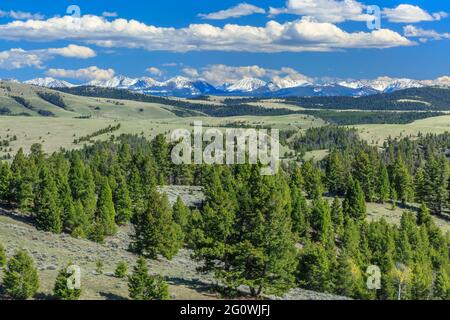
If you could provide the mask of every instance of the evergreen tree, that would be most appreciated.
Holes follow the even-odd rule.
[[[359,220],[364,220],[367,214],[366,209],[365,197],[360,185],[358,181],[354,180],[350,177],[348,184],[347,190],[343,204],[343,208],[345,216],[351,217],[351,218]]]
[[[434,293],[434,297],[435,297],[442,300],[449,300],[450,298],[450,289],[449,272],[447,268],[443,267],[441,267],[438,272],[436,276]]]
[[[308,238],[309,227],[308,222],[309,211],[306,199],[301,190],[297,185],[291,184],[291,190],[292,210],[291,215],[292,225],[292,229],[293,233],[301,238]]]
[[[345,186],[346,186],[345,179],[346,175],[343,160],[341,155],[342,154],[334,150],[327,158],[326,166],[325,170],[326,184],[328,189],[332,194],[343,195],[346,189]]]
[[[151,190],[147,201],[148,205],[145,211],[136,215],[133,220],[134,231],[132,247],[134,251],[149,258],[156,259],[159,253],[170,260],[174,257],[182,246],[183,242],[183,234],[180,226],[174,221],[172,211],[166,195],[161,195],[155,190]]]
[[[411,201],[414,196],[414,191],[412,179],[407,167],[406,166],[402,157],[398,156],[394,164],[393,172],[392,176],[393,182],[394,187],[397,193],[398,199],[404,204]]]
[[[54,179],[47,166],[43,165],[40,170],[40,181],[36,191],[35,212],[35,216],[38,228],[45,231],[57,233],[61,233],[63,227],[61,218],[62,210],[58,203],[58,191]]]
[[[105,235],[113,235],[116,231],[117,228],[115,222],[115,218],[116,214],[112,197],[112,192],[107,178],[102,178],[100,186],[99,194],[98,198],[97,207],[96,217],[99,222],[103,225],[104,229]]]
[[[116,216],[116,223],[119,225],[123,225],[129,222],[132,216],[132,202],[125,179],[124,179],[123,175],[119,175],[117,179],[118,182],[117,187],[114,192],[114,200]]]
[[[133,273],[129,276],[128,281],[129,293],[130,297],[134,300],[167,300],[169,297],[168,286],[166,282],[159,276],[151,276],[149,275],[147,263],[143,257],[140,257],[137,261],[136,265],[133,269]]]
[[[390,196],[390,183],[387,168],[380,161],[380,165],[378,173],[378,181],[377,188],[378,200],[380,203],[384,203],[389,200]]]
[[[341,203],[338,197],[335,197],[332,204],[331,213],[332,221],[333,225],[336,235],[341,236],[343,235],[344,229],[344,215]]]
[[[375,197],[375,171],[372,164],[368,154],[365,151],[361,150],[357,153],[353,166],[353,178],[358,181],[367,201],[372,202]]]
[[[6,265],[7,259],[6,252],[4,247],[1,242],[0,245],[0,268],[2,268]]]
[[[25,250],[19,250],[10,259],[4,272],[3,284],[6,294],[10,297],[14,299],[24,300],[32,297],[36,294],[39,287],[39,280],[36,268],[33,260]]]
[[[79,300],[81,293],[81,289],[71,288],[68,285],[69,277],[72,275],[67,273],[67,268],[64,268],[60,270],[56,279],[53,292],[53,296],[57,299],[62,300]]]
[[[332,282],[330,265],[326,251],[320,244],[315,244],[309,243],[300,254],[299,263],[297,273],[297,278],[300,286],[310,290],[332,293],[333,288],[333,284]]]
[[[11,170],[9,166],[6,162],[1,162],[0,160],[0,202],[9,202],[11,199],[11,194],[12,174]]]
[[[115,275],[115,277],[122,279],[126,277],[128,273],[128,267],[127,263],[123,261],[119,261],[117,264],[114,275]]]
[[[190,217],[191,214],[189,209],[183,202],[180,196],[179,198],[178,196],[177,200],[173,206],[173,217],[175,222],[182,228],[183,232],[186,232]]]

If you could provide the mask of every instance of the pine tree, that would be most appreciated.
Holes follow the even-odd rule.
[[[115,220],[116,214],[112,197],[112,192],[107,178],[102,178],[101,181],[98,199],[96,216],[98,220],[104,227],[105,235],[112,235],[116,232],[117,226],[116,228]]]
[[[293,233],[301,238],[307,238],[309,235],[309,228],[308,221],[309,211],[306,199],[303,194],[301,190],[294,186],[291,189],[292,208],[291,215],[292,225],[292,229]]]
[[[449,300],[450,298],[450,289],[449,272],[447,268],[443,267],[441,267],[438,272],[436,276],[434,294],[432,295],[436,298],[443,300]]]
[[[323,292],[332,292],[333,288],[330,265],[326,251],[320,244],[315,244],[309,243],[302,251],[300,254],[297,276],[298,281],[301,287],[311,290]]]
[[[347,192],[343,204],[343,208],[345,216],[348,216],[354,219],[360,220],[364,220],[367,214],[366,209],[365,197],[358,180],[353,180],[351,176],[348,183]]]
[[[10,297],[14,299],[24,300],[32,297],[36,294],[39,287],[39,280],[36,268],[33,260],[25,250],[19,250],[10,259],[4,272],[3,284],[6,294]]]
[[[122,279],[126,277],[128,273],[128,266],[126,262],[124,261],[119,261],[117,264],[114,275],[115,275],[115,277]]]
[[[58,203],[58,191],[54,179],[47,166],[43,165],[40,170],[40,181],[36,192],[35,213],[36,222],[39,229],[50,232],[57,233],[61,233],[63,227],[61,218],[62,210]]]
[[[341,203],[338,197],[335,197],[332,204],[331,213],[332,221],[336,235],[341,236],[343,235],[344,229],[344,215]]]
[[[7,261],[7,259],[6,252],[4,247],[1,242],[0,245],[0,268],[2,268],[6,265]]]
[[[375,198],[375,180],[374,173],[375,171],[372,164],[368,154],[361,149],[357,154],[354,161],[353,166],[353,178],[358,181],[367,201],[370,202]]]
[[[133,269],[133,273],[129,276],[128,281],[129,293],[130,297],[134,300],[167,300],[169,297],[168,286],[162,278],[158,276],[150,276],[149,273],[147,264],[144,258],[140,257],[137,261],[137,263]]]
[[[183,232],[187,232],[187,226],[189,222],[190,216],[191,214],[189,209],[183,202],[180,196],[179,198],[178,196],[177,200],[173,206],[173,217],[175,222],[182,228]]]
[[[327,159],[325,171],[326,183],[328,189],[332,194],[343,195],[345,192],[345,176],[346,176],[342,157],[340,153],[334,150]]]
[[[392,179],[393,179],[393,184],[398,196],[398,199],[404,204],[413,200],[414,194],[414,189],[412,179],[410,174],[401,156],[398,156],[394,164]]]
[[[150,192],[147,202],[147,207],[145,211],[136,215],[133,220],[134,231],[132,247],[134,251],[149,258],[156,259],[159,253],[170,260],[174,257],[182,246],[183,242],[183,234],[181,228],[173,219],[173,214],[166,195],[160,195],[155,189]]]
[[[69,288],[68,284],[68,280],[71,275],[67,273],[67,268],[64,268],[60,270],[56,279],[53,292],[53,296],[57,299],[62,300],[79,300],[79,299],[81,295],[81,288],[75,289],[77,288]]]
[[[132,216],[132,204],[127,185],[123,175],[119,175],[117,178],[118,183],[116,188],[114,192],[114,200],[116,215],[116,223],[119,225],[124,225],[129,222]]]
[[[380,203],[384,203],[389,200],[390,196],[390,184],[388,172],[385,166],[380,161],[380,163],[377,188],[378,200]]]
[[[417,214],[417,224],[420,225],[425,225],[429,224],[432,220],[430,212],[426,205],[423,202]]]
[[[11,170],[9,166],[6,162],[0,162],[0,202],[9,202],[11,199],[11,194],[12,174]]]

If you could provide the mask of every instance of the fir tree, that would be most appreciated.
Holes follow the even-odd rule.
[[[36,294],[39,287],[39,280],[36,268],[33,260],[25,250],[19,250],[10,259],[4,272],[3,284],[6,294],[10,297],[14,299],[24,300],[32,297]]]
[[[125,180],[123,176],[119,175],[117,178],[118,183],[116,188],[114,192],[114,200],[116,216],[116,223],[119,225],[123,225],[129,222],[132,216],[132,204],[127,185]]]
[[[173,258],[182,246],[183,242],[183,234],[181,228],[173,219],[173,214],[166,195],[160,195],[156,190],[152,190],[149,195],[147,202],[148,204],[146,210],[142,213],[138,214],[134,217],[133,222],[135,232],[133,238],[132,248],[136,252],[147,257],[154,259],[160,254],[169,259]]]
[[[168,286],[166,282],[159,276],[150,276],[148,271],[148,267],[146,262],[144,258],[140,257],[137,261],[137,263],[133,269],[133,273],[129,276],[128,281],[129,293],[130,297],[134,300],[167,300],[169,297]]]
[[[115,222],[115,218],[116,214],[112,197],[112,192],[108,182],[107,178],[102,178],[97,205],[97,209],[96,216],[99,222],[103,225],[104,229],[105,235],[113,235],[116,231],[117,228]]]
[[[81,293],[81,289],[71,288],[68,285],[69,277],[72,275],[67,272],[67,268],[64,268],[60,270],[56,279],[53,292],[53,296],[57,299],[62,300],[79,300]]]
[[[366,206],[364,194],[358,181],[354,180],[350,177],[348,184],[347,190],[343,204],[344,214],[354,219],[360,220],[364,220],[366,217]]]
[[[181,227],[184,232],[186,232],[188,223],[190,218],[190,214],[191,214],[189,209],[183,202],[181,198],[182,197],[178,197],[173,207],[173,217],[175,222]]]
[[[389,200],[390,196],[390,183],[387,169],[386,168],[382,163],[380,163],[377,188],[378,200],[380,203],[384,203]]]
[[[40,172],[40,181],[36,192],[35,211],[35,216],[38,228],[42,230],[57,233],[61,233],[63,227],[61,217],[62,209],[58,205],[58,191],[54,180],[47,166],[43,165]]]
[[[114,275],[115,275],[115,277],[122,279],[126,277],[128,273],[128,267],[127,263],[123,261],[119,261],[117,264]]]
[[[7,261],[7,259],[6,252],[4,247],[1,242],[0,245],[0,268],[2,268],[6,265]]]

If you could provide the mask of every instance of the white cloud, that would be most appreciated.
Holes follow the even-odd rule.
[[[204,19],[215,20],[222,20],[230,18],[236,18],[251,15],[257,13],[262,14],[266,13],[265,9],[249,4],[245,3],[240,3],[234,7],[216,12],[207,14],[199,14],[198,16]]]
[[[276,69],[264,68],[258,65],[246,66],[229,66],[222,64],[215,64],[203,68],[199,71],[195,69],[196,73],[192,73],[191,77],[202,79],[214,85],[221,85],[225,83],[233,83],[244,78],[258,78],[274,82],[276,84],[282,84],[287,87],[289,83],[312,82],[313,80],[291,68],[284,67],[280,69]],[[188,75],[190,75],[186,72],[184,73]]]
[[[76,70],[58,69],[50,69],[46,71],[46,75],[52,77],[67,78],[85,80],[106,80],[110,79],[115,76],[115,71],[112,69],[102,69],[95,66],[90,67]]]
[[[203,69],[200,74],[201,78],[215,85],[219,85],[225,83],[232,83],[243,78],[260,78],[265,77],[267,73],[266,69],[256,65],[250,66],[241,66],[237,67],[220,64],[211,65]]]
[[[45,16],[39,13],[33,13],[18,11],[4,11],[0,10],[0,18],[9,18],[19,20],[29,20],[27,19],[41,20],[45,18]]]
[[[444,12],[439,12],[432,14],[429,13],[418,6],[411,5],[407,4],[401,4],[394,8],[384,8],[382,12],[385,17],[391,22],[398,23],[417,23],[423,21],[429,21],[440,20],[448,15]]]
[[[285,13],[312,17],[322,22],[326,22],[339,23],[347,20],[358,21],[366,21],[373,18],[365,13],[366,6],[358,1],[352,0],[288,0],[286,3],[286,7],[282,8],[270,8],[269,14],[276,15]]]
[[[102,16],[105,17],[113,18],[118,17],[118,13],[116,12],[110,12],[106,11],[102,13]]]
[[[370,32],[347,32],[333,24],[320,22],[306,17],[292,22],[280,23],[271,20],[264,27],[257,27],[245,25],[227,24],[221,28],[207,24],[192,24],[184,28],[167,28],[150,26],[135,20],[118,19],[110,21],[98,16],[87,15],[80,18],[70,16],[56,17],[41,21],[33,20],[11,22],[0,26],[0,39],[15,40],[44,41],[65,40],[77,40],[105,47],[116,47],[141,48],[152,51],[163,50],[179,52],[207,50],[222,51],[257,52],[290,52],[313,51],[326,51],[350,48],[385,48],[414,45],[414,43],[394,31],[387,29],[374,30]]]
[[[191,78],[197,78],[199,77],[199,73],[197,69],[189,67],[185,67],[187,68],[183,68],[182,71],[184,74]]]
[[[24,68],[27,67],[38,68],[42,68],[43,60],[42,56],[38,54],[26,51],[20,48],[16,48],[6,51],[0,52],[0,69],[7,69],[7,70]]]
[[[414,37],[424,39],[430,39],[437,40],[450,39],[450,33],[440,33],[434,30],[427,30],[420,28],[418,28],[412,25],[408,25],[403,28],[404,31],[404,35],[408,37]]]
[[[88,47],[71,44],[66,47],[62,48],[52,48],[47,50],[48,53],[55,55],[59,55],[64,57],[85,59],[95,57],[96,55],[95,51]]]
[[[146,71],[153,75],[157,76],[161,76],[163,73],[163,71],[155,67],[150,67],[146,69]]]
[[[60,56],[72,58],[79,58],[84,59],[93,57],[96,55],[94,51],[87,47],[75,45],[71,45],[61,48],[53,48],[33,50],[26,51],[20,48],[16,48],[6,51],[0,52],[0,69],[18,69],[27,67],[42,68],[45,61],[52,59],[56,56]]]

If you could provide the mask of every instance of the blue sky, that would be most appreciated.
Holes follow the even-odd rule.
[[[180,75],[205,79],[215,84],[251,76],[268,79],[272,77],[349,78],[371,79],[382,76],[430,79],[450,75],[450,16],[450,2],[406,0],[401,1],[347,0],[347,5],[341,0],[250,0],[246,1],[180,0],[149,1],[97,0],[68,1],[64,0],[2,0],[0,4],[0,78],[16,78],[22,80],[45,76],[53,76],[77,83],[123,74],[132,77],[148,76],[161,80]],[[367,26],[367,5],[378,5],[381,10],[381,30],[370,30]],[[81,11],[81,18],[65,17],[69,5],[78,5]]]

